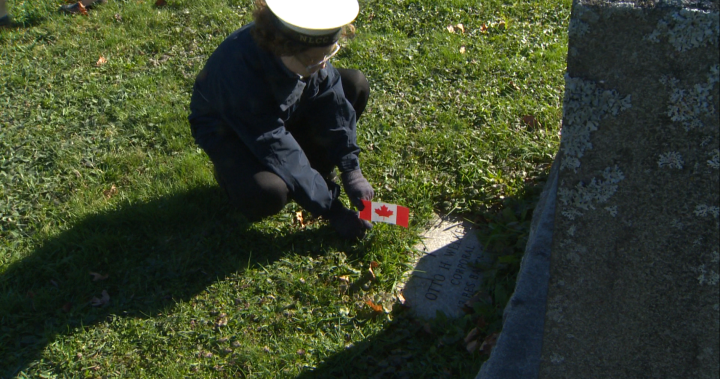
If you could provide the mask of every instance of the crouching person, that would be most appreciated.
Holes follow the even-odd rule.
[[[207,153],[214,165],[217,181],[227,194],[231,203],[252,222],[279,212],[291,198],[312,214],[326,219],[342,237],[349,239],[362,238],[372,225],[358,218],[358,213],[345,207],[339,199],[341,188],[334,180],[336,166],[339,171],[343,187],[353,205],[362,210],[362,200],[371,200],[375,192],[362,174],[358,157],[360,150],[356,141],[356,122],[362,113],[369,97],[369,85],[363,74],[356,70],[334,68],[329,61],[340,49],[338,41],[358,13],[358,0],[339,0],[331,2],[330,8],[319,8],[316,0],[257,0],[253,23],[238,29],[220,44],[197,77],[191,101],[189,121],[196,143]]]

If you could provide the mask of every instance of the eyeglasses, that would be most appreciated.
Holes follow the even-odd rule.
[[[325,55],[323,59],[320,62],[316,63],[306,66],[307,73],[308,72],[312,72],[319,67],[320,67],[329,61],[332,57],[336,55],[340,49],[340,45],[339,44],[335,44],[335,48],[333,50],[329,55]]]

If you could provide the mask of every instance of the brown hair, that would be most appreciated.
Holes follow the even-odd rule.
[[[255,0],[255,8],[253,15],[255,25],[252,31],[253,38],[260,47],[271,52],[277,56],[290,56],[299,54],[307,50],[312,47],[296,41],[283,34],[277,25],[281,22],[272,12],[267,6],[265,0]],[[354,37],[355,27],[350,25],[343,26],[341,37],[348,38]]]

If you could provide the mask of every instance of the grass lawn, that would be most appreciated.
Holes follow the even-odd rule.
[[[0,378],[110,377],[232,377],[269,378],[282,377],[413,378],[474,377],[486,355],[467,351],[463,339],[470,328],[480,327],[479,341],[500,330],[500,314],[513,287],[536,195],[558,147],[570,1],[476,0],[361,0],[356,39],[348,41],[333,62],[337,67],[358,68],[367,75],[373,92],[358,133],[363,171],[374,186],[377,200],[410,207],[410,229],[380,224],[359,244],[341,241],[326,223],[316,220],[298,221],[299,206],[290,203],[280,214],[254,225],[228,210],[224,195],[214,182],[210,161],[194,144],[186,118],[193,81],[209,55],[228,34],[250,20],[251,0],[169,0],[165,7],[154,7],[154,0],[113,0],[90,11],[88,16],[59,14],[60,0],[8,1],[8,7],[18,26],[0,31]],[[465,318],[427,322],[412,319],[399,303],[394,289],[409,267],[411,251],[434,211],[462,215],[480,227],[482,240],[498,258],[488,272],[483,298]],[[372,263],[377,278],[362,285]],[[375,312],[368,302],[385,307]]]

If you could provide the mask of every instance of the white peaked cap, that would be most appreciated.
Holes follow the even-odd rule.
[[[359,12],[359,5],[357,0],[265,0],[268,7],[273,13],[284,25],[298,33],[312,36],[326,34],[352,22],[357,16]]]

